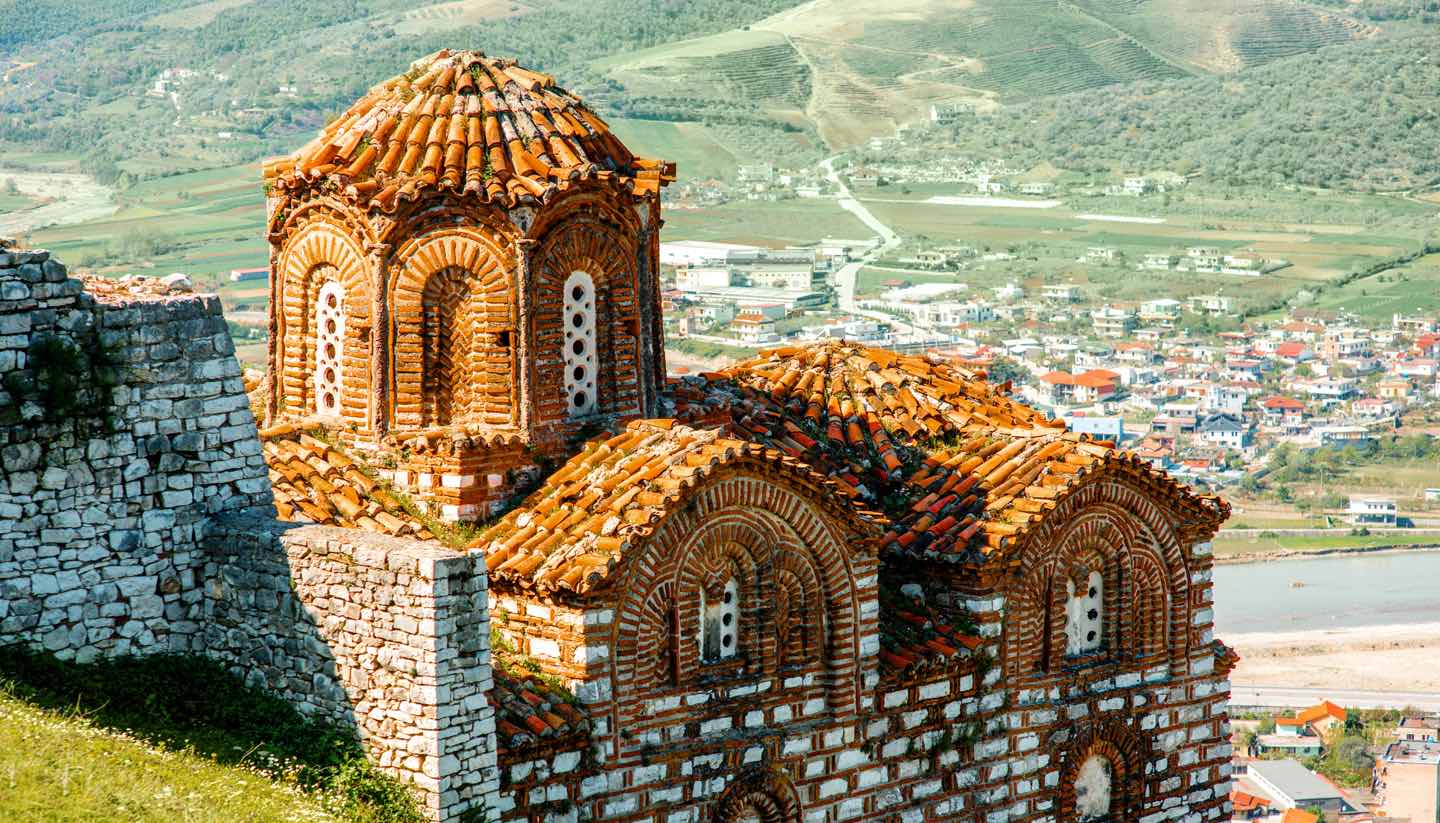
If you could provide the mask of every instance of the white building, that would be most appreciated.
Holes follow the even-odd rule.
[[[758,251],[759,247],[750,245],[687,240],[683,241],[664,242],[660,243],[660,261],[663,265],[678,266],[705,266],[725,263],[732,252],[745,251]]]
[[[720,288],[730,287],[733,282],[731,268],[724,266],[711,267],[707,266],[691,266],[676,269],[676,288],[680,291],[690,293],[698,293]]]
[[[1398,509],[1395,499],[1374,497],[1357,497],[1351,496],[1349,500],[1349,505],[1347,511],[1347,519],[1355,524],[1394,526],[1396,522]]]

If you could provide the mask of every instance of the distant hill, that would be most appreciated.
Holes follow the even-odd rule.
[[[812,125],[830,148],[851,146],[922,117],[932,102],[968,100],[982,110],[1006,103],[1139,81],[1169,80],[1210,73],[1231,73],[1293,55],[1376,36],[1377,26],[1340,12],[1284,0],[960,0],[814,0],[742,28],[634,53],[622,53],[597,61],[596,68],[625,89],[629,116],[714,120],[727,114],[767,118],[776,123]]]

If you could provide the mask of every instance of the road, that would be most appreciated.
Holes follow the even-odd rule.
[[[1366,709],[1383,708],[1400,709],[1410,707],[1430,712],[1440,712],[1440,692],[1381,691],[1357,689],[1342,690],[1318,688],[1255,686],[1231,684],[1231,706],[1287,707],[1300,708],[1311,706],[1328,699],[1343,706]]]
[[[888,324],[894,328],[897,342],[926,339],[931,336],[922,330],[891,315],[858,308],[855,302],[856,283],[860,269],[900,244],[900,236],[879,220],[859,201],[853,196],[834,166],[837,156],[825,159],[820,164],[827,178],[837,191],[839,206],[853,215],[882,238],[882,244],[866,253],[861,259],[847,264],[835,273],[837,299],[840,310],[853,315],[860,316]]]

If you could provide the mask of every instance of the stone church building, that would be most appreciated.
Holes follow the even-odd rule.
[[[1009,396],[1009,388],[937,356],[906,356],[843,342],[771,350],[722,371],[676,379],[665,372],[658,252],[662,188],[676,176],[672,164],[635,157],[591,110],[547,76],[481,53],[440,51],[371,91],[297,154],[265,165],[272,267],[269,376],[254,392],[274,508],[220,507],[198,540],[196,611],[199,629],[177,645],[217,656],[310,710],[353,724],[382,766],[415,784],[433,820],[778,823],[846,821],[1203,821],[1229,818],[1229,650],[1212,636],[1210,540],[1229,511],[1112,444],[1075,433]],[[467,547],[441,546],[420,514],[484,525]]]

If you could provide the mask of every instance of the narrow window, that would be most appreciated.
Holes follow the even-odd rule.
[[[337,281],[328,281],[320,288],[315,309],[315,349],[313,382],[316,415],[335,419],[340,416],[343,393],[343,357],[345,326],[344,303],[344,287]]]
[[[1076,816],[1081,821],[1099,820],[1108,817],[1110,813],[1112,790],[1112,766],[1108,759],[1099,755],[1092,755],[1082,765],[1076,775],[1074,786],[1076,805]]]
[[[597,410],[596,375],[598,363],[595,350],[596,322],[594,284],[589,274],[576,270],[565,282],[563,300],[564,346],[562,357],[565,371],[563,384],[565,389],[569,416],[573,418],[591,415]]]
[[[701,590],[701,636],[702,658],[707,663],[733,658],[738,652],[739,591],[737,581],[732,577],[726,584],[718,601],[712,600]]]
[[[1074,655],[1091,653],[1103,647],[1104,639],[1103,612],[1104,591],[1103,576],[1096,570],[1089,574],[1086,588],[1077,592],[1073,581],[1067,581],[1066,636],[1067,654]]]

